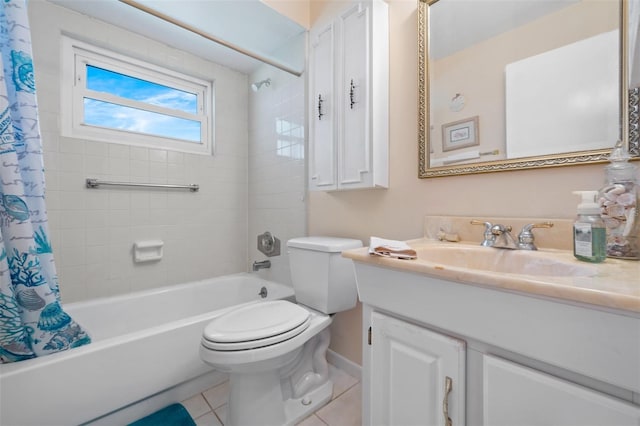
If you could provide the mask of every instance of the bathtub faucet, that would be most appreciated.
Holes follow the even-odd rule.
[[[252,268],[254,272],[259,270],[262,269],[270,268],[271,267],[271,263],[270,260],[266,260],[262,261],[254,261]]]

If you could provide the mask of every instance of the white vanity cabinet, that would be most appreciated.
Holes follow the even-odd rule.
[[[348,7],[330,21],[319,23],[310,30],[309,45],[309,190],[341,190],[366,188],[388,188],[388,94],[389,78],[388,4],[381,0],[350,2]]]
[[[640,408],[574,383],[489,355],[483,355],[483,362],[483,424],[494,426],[528,426],[533,424],[549,426],[564,425],[640,425]]]
[[[355,261],[359,298],[363,304],[363,425],[446,425],[443,414],[443,378],[457,373],[448,402],[452,425],[516,426],[561,425],[640,425],[640,315],[634,312],[620,311],[497,289],[452,281],[412,272],[378,266],[373,263]],[[368,338],[370,326],[371,345]]]
[[[465,423],[465,346],[464,342],[380,313],[372,313],[371,318],[371,365],[370,376],[371,384],[370,425],[398,425],[445,424],[445,419],[451,419],[453,424],[460,425]]]

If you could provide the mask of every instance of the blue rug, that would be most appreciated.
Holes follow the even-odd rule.
[[[196,424],[182,404],[175,403],[130,424],[127,426],[196,426]]]

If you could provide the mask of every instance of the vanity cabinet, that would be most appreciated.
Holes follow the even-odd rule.
[[[329,21],[322,21],[310,30],[309,47],[309,190],[341,190],[367,188],[388,188],[388,97],[389,75],[388,4],[381,0],[350,2],[348,7]]]
[[[489,355],[483,355],[483,376],[484,388],[482,393],[484,410],[484,424],[493,426],[542,425],[548,426],[563,425],[640,425],[640,408],[587,388],[529,368]]]
[[[378,266],[373,263],[354,261],[359,294],[363,307],[363,425],[397,424],[446,425],[443,414],[443,378],[458,372],[448,402],[452,425],[516,426],[561,425],[640,425],[640,315],[634,312],[602,308],[559,300],[442,279],[412,272]]]
[[[444,424],[445,419],[450,418],[453,424],[458,425],[464,424],[465,404],[465,346],[464,342],[380,313],[372,313],[371,318],[371,425],[397,425]]]

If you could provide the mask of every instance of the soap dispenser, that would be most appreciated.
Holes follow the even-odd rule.
[[[640,248],[639,244],[640,224],[638,208],[640,192],[635,178],[636,167],[628,162],[630,157],[622,142],[618,141],[611,153],[610,158],[611,164],[606,167],[607,184],[599,192],[599,204],[601,208],[601,214],[606,227],[606,248],[607,256],[613,258],[629,259],[636,260],[640,259]]]
[[[573,193],[582,197],[582,200],[577,209],[577,217],[573,227],[573,240],[574,256],[580,260],[595,263],[603,262],[606,258],[606,231],[605,224],[600,215],[600,207],[597,201],[598,195],[598,191],[574,191]]]

